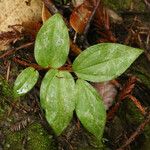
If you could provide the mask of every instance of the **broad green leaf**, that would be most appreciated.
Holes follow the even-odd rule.
[[[47,67],[49,66],[54,68],[58,68],[60,67],[66,62],[69,51],[69,37],[68,30],[60,14],[55,14],[55,15],[49,18],[44,24],[41,28],[37,35],[35,43],[35,47],[34,52],[37,63],[43,67]]]
[[[121,75],[135,60],[143,51],[141,49],[135,48],[134,48],[120,44],[110,43],[101,43],[103,44],[98,44],[90,47],[88,48],[79,55],[75,60],[73,64],[73,69],[77,76],[82,79],[95,82],[101,82],[113,79]]]
[[[30,67],[27,67],[29,68],[24,69],[18,76],[14,84],[14,90],[13,88],[14,94],[14,96],[17,97],[21,96],[25,94],[33,88],[36,83],[38,79],[39,75],[38,70],[37,72],[34,68]]]
[[[47,120],[57,135],[61,134],[63,130],[67,127],[72,117],[74,109],[75,109],[75,102],[74,98],[75,84],[74,80],[72,76],[69,72],[63,71],[53,70],[49,70],[43,79],[40,91],[40,101],[42,106],[45,111]]]
[[[76,107],[75,109],[78,117],[81,122],[85,128],[99,139],[101,139],[103,134],[104,129],[106,120],[106,111],[103,103],[101,98],[95,89],[87,82],[83,80],[79,79],[78,79],[76,83]]]

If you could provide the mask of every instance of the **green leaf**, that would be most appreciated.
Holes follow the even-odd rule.
[[[135,60],[143,51],[140,49],[127,46],[119,44],[111,43],[101,43],[103,44],[98,44],[90,47],[86,50],[81,53],[75,60],[73,64],[73,69],[77,76],[82,79],[95,82],[101,82],[113,79],[121,75]]]
[[[49,18],[44,24],[41,28],[37,35],[35,43],[35,47],[34,52],[37,63],[43,67],[47,67],[49,66],[54,68],[58,68],[60,67],[66,62],[69,51],[69,45],[70,47],[69,41],[69,37],[68,30],[60,14],[55,14],[55,15]]]
[[[74,94],[75,88],[75,84],[74,80],[72,76],[69,72],[63,71],[54,70],[52,69],[47,72],[42,82],[41,88],[40,91],[40,100],[41,104],[44,109],[46,113],[46,118],[49,123],[57,135],[61,134],[62,132],[68,125],[71,120],[75,106]]]
[[[30,67],[27,67],[29,68],[24,69],[18,76],[14,84],[14,90],[13,88],[14,94],[14,96],[17,97],[21,96],[25,94],[33,88],[36,83],[38,79],[39,75],[38,70],[37,72],[34,68]]]
[[[101,98],[95,89],[87,82],[83,80],[79,79],[78,79],[76,83],[76,107],[75,109],[78,117],[81,122],[85,128],[99,139],[101,139],[103,134],[104,129],[106,120],[106,111],[103,103]]]

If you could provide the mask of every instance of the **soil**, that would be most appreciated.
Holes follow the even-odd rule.
[[[101,25],[98,29],[93,16],[90,22],[90,26],[85,34],[77,35],[76,40],[76,44],[80,51],[92,44],[106,42],[115,42],[144,49],[144,54],[137,59],[134,63],[125,73],[115,80],[115,84],[117,92],[117,96],[112,105],[107,112],[107,117],[108,117],[102,141],[96,140],[93,135],[86,131],[78,119],[75,113],[73,118],[70,124],[64,132],[58,137],[54,133],[52,129],[45,118],[44,112],[40,105],[39,93],[41,81],[46,72],[45,70],[40,70],[40,78],[34,88],[24,96],[14,100],[13,93],[13,85],[16,78],[21,71],[28,66],[36,67],[34,57],[34,42],[37,30],[39,30],[41,23],[34,25],[37,27],[32,33],[32,30],[26,30],[16,34],[22,38],[17,38],[11,42],[8,51],[0,51],[0,150],[61,150],[122,150],[150,150],[150,128],[149,124],[150,120],[150,110],[149,112],[150,104],[150,54],[150,17],[149,19],[150,11],[149,6],[142,1],[138,0],[138,2],[133,0],[122,1],[115,1],[107,0],[101,5],[107,7],[112,10],[117,16],[121,17],[121,20],[116,22],[114,18],[110,16],[110,29],[105,28],[105,25]],[[55,1],[54,4],[57,9],[62,13],[67,22],[73,10],[71,3],[60,3],[60,1]],[[12,32],[5,33],[1,33],[0,39],[2,41],[5,34],[8,41],[13,37]],[[71,62],[77,54],[73,49],[69,56]],[[70,36],[74,41],[74,32],[69,26],[70,32]],[[121,100],[119,95],[124,95],[126,94],[130,95]],[[44,1],[47,7],[52,12],[50,4]],[[101,17],[106,21],[105,20],[104,16]]]

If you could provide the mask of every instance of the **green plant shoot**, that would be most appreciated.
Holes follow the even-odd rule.
[[[81,53],[74,61],[72,67],[74,72],[79,79],[75,82],[74,78],[69,71],[61,71],[57,69],[64,65],[68,57],[69,49],[69,35],[68,30],[62,17],[60,14],[55,14],[43,24],[37,35],[35,44],[34,55],[37,62],[40,66],[53,68],[48,71],[42,81],[40,92],[40,102],[42,107],[45,111],[45,115],[48,122],[55,132],[59,136],[69,124],[73,116],[73,112],[75,111],[79,119],[84,127],[97,138],[101,139],[103,134],[106,118],[106,112],[101,96],[97,92],[87,81],[97,82],[101,82],[111,80],[118,77],[127,70],[130,66],[143,51],[142,49],[134,48],[120,44],[112,43],[107,43],[97,44],[88,48]],[[31,68],[26,68],[17,78],[14,87],[14,91],[15,95],[20,96],[28,92],[35,84],[38,78],[38,72]]]

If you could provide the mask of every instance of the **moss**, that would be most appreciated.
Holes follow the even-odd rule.
[[[121,109],[122,113],[120,115],[121,120],[122,120],[124,125],[127,125],[128,129],[132,128],[134,130],[131,132],[134,132],[137,128],[145,119],[145,118],[141,113],[139,110],[132,101],[128,100],[126,100],[126,102],[125,100]],[[139,136],[137,140],[138,140],[138,144],[133,146],[137,150],[149,150],[150,146],[150,127],[148,124],[144,129],[144,130],[140,136]]]
[[[149,89],[150,87],[150,71],[149,62],[145,56],[143,55],[142,54],[140,58],[139,56],[139,59],[130,67],[129,72],[129,73],[134,75],[138,77]]]
[[[0,74],[0,86],[1,94],[6,97],[12,97],[13,93],[12,92],[12,88],[2,76]]]
[[[7,109],[9,109],[9,106],[7,102],[12,100],[12,91],[10,87],[4,78],[0,75],[0,120],[2,120],[4,115],[5,115]]]
[[[146,11],[146,7],[144,1],[142,0],[132,0],[134,5],[133,8],[135,11],[144,12]]]
[[[89,146],[87,143],[82,145],[81,147],[81,144],[79,148],[78,146],[78,150],[104,150],[104,145],[101,141],[94,138],[95,137],[90,137],[89,142]]]
[[[5,137],[6,135],[4,146],[4,150],[19,150],[24,149],[24,147],[29,150],[56,150],[53,139],[52,135],[48,135],[48,134],[39,123],[33,123],[26,128],[21,130],[22,131],[10,132],[5,131]],[[23,140],[26,140],[26,144],[23,144]]]
[[[13,132],[15,133],[9,132],[4,133],[6,134],[5,142],[4,146],[4,150],[21,150],[23,148],[22,145],[23,133],[21,132]]]
[[[116,11],[121,11],[130,10],[132,9],[133,11],[144,12],[146,9],[144,2],[140,0],[104,0],[104,4],[112,9]],[[131,8],[131,4],[132,6],[134,8]]]
[[[150,77],[149,76],[145,76],[147,75],[140,72],[136,72],[135,74],[142,82],[143,83],[149,88],[150,88]]]
[[[0,120],[3,116],[5,111],[4,110],[0,105]]]
[[[46,131],[44,130],[40,124],[36,123],[37,124],[32,124],[28,129],[28,134],[27,149],[30,150],[55,150],[54,142],[53,139],[52,135],[48,135]]]
[[[144,132],[145,138],[142,148],[139,150],[149,150],[150,148],[150,126],[148,124],[145,128]]]
[[[130,7],[130,3],[131,5],[132,0],[104,0],[104,4],[109,7],[112,8],[112,9],[117,11],[125,9],[129,9]]]
[[[126,101],[127,105],[128,108],[126,109],[128,110],[126,114],[126,116],[128,123],[132,124],[137,125],[141,124],[143,122],[144,118],[140,111],[131,100],[128,100]]]

